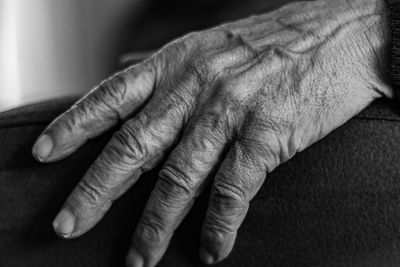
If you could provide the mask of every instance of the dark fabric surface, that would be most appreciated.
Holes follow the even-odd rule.
[[[245,0],[238,0],[167,0],[147,0],[148,7],[137,17],[132,17],[135,23],[127,21],[126,25],[120,35],[122,39],[118,39],[123,49],[118,52],[122,53],[153,49],[157,49],[166,43],[189,32],[214,27],[219,24],[244,18],[255,13],[260,13],[260,9],[264,12],[270,11],[295,0]]]
[[[261,190],[252,203],[247,217],[241,229],[232,256],[217,266],[400,266],[400,115],[395,103],[386,100],[378,102],[321,141],[299,154],[269,175]],[[0,114],[0,266],[12,267],[27,266],[58,266],[62,267],[95,266],[122,266],[130,241],[131,234],[138,220],[146,200],[157,178],[157,169],[142,176],[137,185],[114,204],[111,210],[96,227],[83,237],[73,240],[60,240],[53,234],[51,223],[63,201],[110,137],[110,133],[91,141],[71,157],[56,163],[46,165],[35,162],[30,153],[31,147],[37,136],[48,122],[70,104],[71,100],[64,100],[36,105]],[[191,213],[178,230],[169,249],[159,266],[202,266],[197,259],[200,228],[207,201],[207,193],[201,197]]]

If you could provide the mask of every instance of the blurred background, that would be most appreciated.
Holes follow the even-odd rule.
[[[124,54],[133,52],[138,53],[155,50],[170,40],[190,31],[203,29],[224,22],[244,17],[264,9],[274,8],[288,1],[266,0],[121,0],[0,0],[0,111],[25,104],[66,96],[74,96],[83,94],[120,67],[120,59]]]

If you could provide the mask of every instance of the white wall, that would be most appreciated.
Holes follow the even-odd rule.
[[[135,16],[135,12],[139,12],[139,7],[143,2],[139,0],[0,0],[0,110],[23,103],[33,102],[62,95],[80,94],[88,90],[106,76],[118,56],[115,51],[116,33],[128,16]]]

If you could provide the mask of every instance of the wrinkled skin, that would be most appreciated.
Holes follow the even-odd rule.
[[[213,185],[201,236],[200,258],[207,263],[214,263],[226,258],[232,249],[238,229],[246,215],[251,200],[262,185],[268,173],[348,120],[377,98],[393,94],[384,77],[387,49],[387,13],[382,0],[324,1],[293,3],[271,13],[256,16],[185,36],[167,45],[143,63],[132,66],[105,81],[54,121],[45,131],[34,146],[33,153],[41,162],[52,162],[63,158],[74,152],[89,139],[96,137],[122,120],[123,124],[71,194],[54,222],[55,231],[65,238],[79,237],[93,227],[111,207],[112,202],[131,187],[142,173],[152,168],[163,159],[167,159],[135,232],[127,260],[129,266],[154,266],[162,257],[174,232],[208,182]]]

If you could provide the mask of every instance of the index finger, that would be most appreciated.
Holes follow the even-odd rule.
[[[68,110],[53,121],[44,131],[40,136],[33,147],[32,152],[36,159],[42,162],[51,162],[66,157],[75,151],[89,139],[96,137],[137,110],[149,99],[154,87],[156,76],[155,72],[156,70],[150,60],[143,63],[133,66],[122,71],[114,75],[101,83]]]

